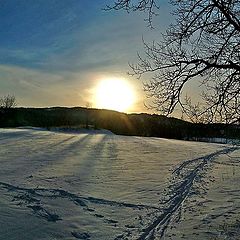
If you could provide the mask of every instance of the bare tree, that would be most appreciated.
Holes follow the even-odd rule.
[[[139,60],[137,64],[131,65],[132,73],[136,75],[140,78],[144,75],[148,80],[144,82],[144,89],[152,102],[149,107],[157,110],[166,115],[172,114],[175,109],[180,107],[185,114],[189,116],[194,112],[194,118],[202,121],[213,122],[240,123],[240,0],[172,0],[170,3],[174,5],[176,22],[170,25],[159,41],[151,43],[144,42],[145,53],[144,56],[139,56]],[[149,25],[152,26],[153,16],[157,14],[158,9],[157,0],[117,0],[112,6],[108,6],[108,9],[124,9],[128,11],[143,11],[147,12]],[[189,82],[197,81],[205,90],[201,94],[203,100],[197,104],[192,104],[190,99],[184,96],[184,92]]]
[[[86,121],[85,128],[88,129],[89,129],[89,108],[92,108],[92,103],[90,102],[86,102],[86,110],[85,108]]]
[[[15,96],[11,95],[7,95],[0,98],[0,108],[7,109],[9,109],[16,106],[16,100]]]

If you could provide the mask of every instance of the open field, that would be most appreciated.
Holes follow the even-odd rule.
[[[240,148],[232,145],[192,142],[154,138],[118,136],[107,132],[61,133],[28,128],[30,129],[0,129],[0,239],[5,240],[22,239],[26,240],[69,239],[115,240],[124,239],[140,240],[167,239],[239,239],[240,233]]]

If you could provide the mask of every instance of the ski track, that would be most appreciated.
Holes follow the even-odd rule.
[[[27,188],[15,186],[4,182],[0,182],[0,188],[9,190],[7,191],[14,194],[19,194],[13,197],[13,201],[20,201],[19,205],[25,204],[28,208],[31,208],[34,212],[41,216],[45,217],[49,221],[55,221],[60,220],[60,217],[54,216],[44,209],[40,201],[37,197],[57,199],[55,198],[64,198],[69,200],[82,207],[87,207],[87,202],[99,205],[107,205],[112,206],[129,208],[136,209],[150,209],[154,210],[158,209],[158,207],[141,204],[135,204],[115,201],[88,196],[88,197],[84,196],[80,196],[76,194],[60,189],[33,188]]]
[[[170,196],[168,200],[166,200],[163,208],[163,212],[146,228],[145,228],[143,233],[136,239],[141,240],[146,240],[161,239],[164,235],[164,234],[168,227],[171,221],[173,221],[176,216],[181,208],[184,202],[188,197],[193,187],[194,182],[200,177],[201,173],[206,165],[210,162],[214,160],[214,158],[220,155],[230,153],[238,149],[237,147],[230,147],[195,159],[188,160],[179,165],[173,172],[172,184],[170,187],[170,192],[166,195]]]

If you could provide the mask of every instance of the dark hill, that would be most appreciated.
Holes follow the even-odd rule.
[[[128,135],[145,136],[160,137],[180,139],[188,139],[206,137],[240,137],[240,129],[236,126],[227,126],[223,124],[195,124],[175,118],[167,117],[161,115],[141,113],[139,114],[127,114],[109,110],[94,109],[78,107],[69,108],[61,107],[52,107],[50,108],[24,108],[2,109],[0,111],[0,127],[7,127],[30,126],[50,128],[53,127],[68,127],[83,128],[107,129],[116,134]]]

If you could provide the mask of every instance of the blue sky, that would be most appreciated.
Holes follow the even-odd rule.
[[[92,101],[95,86],[102,78],[118,77],[127,79],[136,92],[137,101],[130,111],[135,112],[146,111],[143,105],[144,97],[141,80],[127,76],[126,72],[129,71],[128,62],[136,62],[136,53],[142,51],[142,36],[148,41],[158,38],[166,25],[170,22],[169,5],[162,0],[160,13],[156,20],[156,30],[150,30],[144,21],[144,14],[136,13],[129,14],[123,11],[102,11],[106,4],[112,3],[113,1],[85,0],[0,0],[0,95],[15,94],[19,106],[83,106]]]

